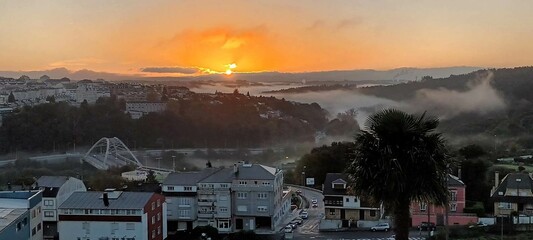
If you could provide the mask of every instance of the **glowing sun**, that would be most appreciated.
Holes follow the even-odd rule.
[[[227,65],[226,64],[227,68],[225,72],[226,75],[231,75],[233,73],[233,69],[234,69],[238,66],[234,63],[232,63]]]

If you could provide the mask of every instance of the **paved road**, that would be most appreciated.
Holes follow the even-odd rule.
[[[305,198],[310,202],[314,198],[316,198],[318,202],[318,207],[316,208],[311,207],[307,209],[309,216],[295,231],[292,238],[298,240],[311,239],[345,240],[387,240],[394,234],[391,232],[372,232],[368,231],[346,232],[319,232],[319,226],[320,220],[324,214],[324,209],[323,196],[320,192],[308,190],[304,188],[291,187],[294,191],[298,190],[302,191],[301,196]],[[422,237],[420,231],[410,231],[410,240],[424,240],[427,233],[422,232]]]

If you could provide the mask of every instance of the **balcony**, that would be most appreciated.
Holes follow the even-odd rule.
[[[209,200],[205,200],[205,201],[198,200],[198,206],[208,206],[206,207],[216,206],[216,202],[213,200],[214,201]]]
[[[214,218],[214,217],[217,212],[215,211],[204,212],[202,211],[198,211],[198,218],[207,218],[209,219]]]

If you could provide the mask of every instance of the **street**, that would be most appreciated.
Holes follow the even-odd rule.
[[[296,228],[293,235],[293,239],[299,240],[310,239],[348,240],[357,239],[364,240],[386,240],[394,234],[393,232],[380,232],[362,231],[340,232],[319,232],[319,226],[320,220],[324,214],[324,209],[323,196],[320,192],[292,186],[290,188],[294,191],[298,190],[302,191],[300,195],[310,203],[313,198],[317,199],[319,207],[313,208],[311,203],[307,210],[308,212],[308,219],[304,220],[302,224]],[[411,231],[410,234],[410,240],[418,240],[425,239],[427,232]]]

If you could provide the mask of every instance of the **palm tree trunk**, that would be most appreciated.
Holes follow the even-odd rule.
[[[408,240],[409,236],[410,214],[410,203],[409,199],[399,199],[398,203],[394,210],[393,215],[394,215],[395,237],[396,240]]]

